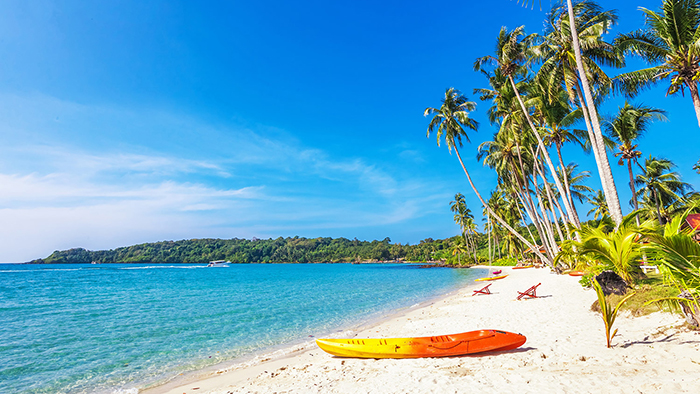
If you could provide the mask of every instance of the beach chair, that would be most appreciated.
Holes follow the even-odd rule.
[[[534,298],[538,298],[540,297],[536,295],[536,290],[539,285],[542,283],[538,283],[538,284],[531,287],[524,292],[519,292],[518,291],[519,295],[516,300],[520,300],[526,297],[528,297],[525,299]]]
[[[489,289],[489,288],[491,285],[491,283],[479,290],[474,290],[474,293],[471,295],[474,296],[477,294],[482,294],[487,295],[492,294]]]

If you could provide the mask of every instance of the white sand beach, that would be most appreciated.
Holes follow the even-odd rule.
[[[175,387],[165,386],[146,391],[152,393],[451,393],[477,392],[500,393],[611,393],[700,392],[700,332],[686,329],[682,316],[661,312],[642,317],[619,316],[614,327],[620,329],[611,349],[607,349],[602,318],[589,307],[597,299],[593,290],[584,290],[578,283],[579,278],[550,273],[548,269],[513,270],[506,267],[507,278],[492,282],[491,295],[472,296],[473,288],[485,286],[482,281],[427,306],[412,310],[359,332],[356,337],[390,337],[429,336],[483,329],[496,329],[521,333],[527,337],[527,343],[514,351],[462,357],[409,359],[354,359],[334,357],[312,346],[288,357],[215,373],[210,377]],[[540,282],[537,292],[545,298],[516,301],[517,291],[523,291]]]

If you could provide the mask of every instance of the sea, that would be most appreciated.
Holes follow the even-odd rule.
[[[254,357],[312,341],[319,336],[346,335],[354,329],[387,315],[445,295],[487,274],[485,269],[422,268],[411,264],[232,264],[227,268],[207,268],[205,264],[67,264],[33,265],[0,264],[0,393],[135,393],[202,370],[232,365]]]

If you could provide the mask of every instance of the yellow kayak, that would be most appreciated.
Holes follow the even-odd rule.
[[[515,349],[525,343],[526,337],[522,335],[498,330],[479,330],[457,334],[429,337],[395,338],[316,339],[316,342],[321,349],[333,355],[341,357],[376,358],[411,358],[457,356],[490,351],[502,351]]]
[[[487,277],[476,279],[474,280],[477,281],[489,281],[502,279],[508,276],[508,274],[504,274],[502,275],[491,277]]]

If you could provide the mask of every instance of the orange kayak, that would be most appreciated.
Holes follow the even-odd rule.
[[[526,266],[518,266],[511,268],[514,269],[523,269],[532,268],[533,266],[534,265],[530,265]]]
[[[573,276],[583,276],[584,274],[584,272],[580,271],[572,271],[568,273],[568,275]]]
[[[457,334],[428,337],[398,338],[334,339],[317,339],[316,342],[321,349],[335,356],[344,357],[371,358],[413,358],[458,356],[483,352],[512,350],[524,344],[527,338],[523,335],[497,330],[480,330]]]

